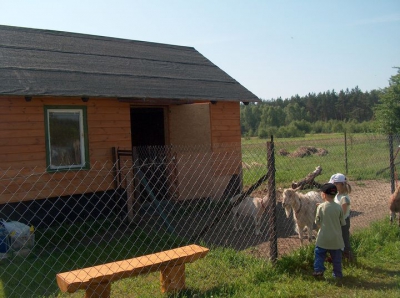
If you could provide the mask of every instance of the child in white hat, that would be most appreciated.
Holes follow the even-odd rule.
[[[349,183],[348,185],[347,179],[344,174],[339,173],[335,173],[337,174],[332,175],[328,183],[333,183],[337,188],[338,192],[334,199],[334,201],[342,207],[346,224],[345,226],[342,226],[342,234],[344,242],[344,247],[343,256],[349,261],[354,261],[354,257],[351,249],[350,240],[350,221],[351,201],[349,195],[351,192],[351,187]]]

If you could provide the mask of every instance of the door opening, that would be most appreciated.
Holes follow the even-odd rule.
[[[147,193],[146,197],[152,199],[160,200],[169,198],[168,191],[168,179],[165,141],[164,112],[163,108],[136,108],[131,108],[131,134],[133,158],[139,161],[139,167],[135,170],[139,171],[143,178],[140,187],[142,193]]]
[[[165,144],[164,112],[164,108],[131,108],[131,121],[132,147],[145,146],[164,146]]]

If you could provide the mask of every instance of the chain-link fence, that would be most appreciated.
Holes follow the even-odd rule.
[[[261,258],[272,260],[300,246],[299,237],[294,228],[293,214],[286,215],[282,203],[282,190],[304,179],[319,166],[323,169],[312,181],[318,183],[327,182],[332,174],[339,172],[346,174],[352,187],[351,200],[351,231],[368,226],[373,221],[388,217],[388,199],[391,192],[391,177],[397,179],[389,162],[392,151],[392,162],[396,165],[398,137],[391,142],[383,135],[353,135],[345,138],[315,137],[311,140],[279,141],[238,146],[204,147],[167,146],[163,147],[139,147],[128,150],[111,149],[113,159],[101,165],[92,160],[90,170],[55,172],[40,171],[35,168],[9,168],[0,170],[1,196],[0,217],[5,223],[16,222],[25,224],[26,235],[18,232],[0,234],[0,297],[55,297],[59,292],[55,277],[59,273],[149,254],[194,243],[209,247],[228,247],[247,252]],[[232,210],[248,199],[240,193],[261,199],[248,203],[247,211],[263,210],[260,220],[259,233],[253,217],[234,217]],[[236,195],[240,200],[233,204],[230,200]]]

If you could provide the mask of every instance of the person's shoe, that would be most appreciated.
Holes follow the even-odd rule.
[[[348,262],[349,263],[356,263],[356,258],[352,251],[345,251],[347,252],[343,252],[343,260]]]
[[[313,274],[314,277],[323,277],[324,273],[325,272],[318,272],[314,271]]]

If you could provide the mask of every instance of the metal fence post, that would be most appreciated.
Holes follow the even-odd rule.
[[[393,135],[390,134],[388,137],[389,149],[390,167],[390,173],[391,189],[391,193],[394,193],[395,189],[395,167],[394,163],[393,144]]]
[[[347,150],[347,135],[346,131],[344,131],[344,135],[345,149],[345,173],[347,176],[348,172],[348,165]]]
[[[271,136],[271,141],[267,143],[267,152],[268,174],[268,182],[269,204],[269,215],[268,232],[270,241],[270,259],[273,264],[275,264],[277,260],[278,256],[277,233],[277,228],[276,205],[276,200],[275,177],[275,164],[274,147],[273,136]]]

